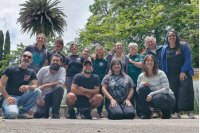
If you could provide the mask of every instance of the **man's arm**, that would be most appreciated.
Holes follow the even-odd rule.
[[[42,90],[45,88],[52,88],[56,86],[57,84],[61,84],[61,83],[57,81],[52,83],[42,85],[38,87],[41,91]]]
[[[10,105],[11,104],[15,104],[16,99],[14,97],[10,97],[8,93],[6,92],[5,87],[4,87],[8,79],[8,78],[5,74],[1,77],[0,84],[0,91],[5,98],[8,104]]]
[[[84,93],[86,93],[92,95],[99,94],[99,86],[94,86],[94,89],[89,89],[79,86],[78,89],[79,90]]]
[[[33,90],[37,88],[37,80],[35,79],[33,80],[31,80],[32,85],[29,85],[29,90]]]
[[[33,89],[37,88],[37,81],[38,80],[35,79],[31,80],[32,84],[33,85],[22,85],[19,89],[20,92],[25,93],[28,89],[31,90],[35,90]]]
[[[5,98],[8,98],[9,96],[5,89],[5,85],[8,79],[8,78],[5,74],[1,77],[0,84],[0,91]]]
[[[84,93],[79,90],[78,89],[78,85],[76,84],[72,84],[71,88],[71,92],[77,95],[87,96],[86,95],[86,93]]]

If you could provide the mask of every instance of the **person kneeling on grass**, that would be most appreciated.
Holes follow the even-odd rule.
[[[174,105],[176,100],[175,99],[174,94],[169,87],[169,83],[167,78],[164,72],[158,69],[158,68],[157,64],[153,55],[149,54],[145,56],[143,61],[142,68],[143,73],[140,74],[138,78],[137,85],[137,90],[140,100],[142,108],[143,114],[142,118],[140,119],[150,119],[151,112],[149,108],[149,106],[151,107],[160,109],[162,113],[163,114],[162,119],[170,119],[171,110]]]
[[[9,118],[10,119],[15,119],[16,117],[19,119],[30,119],[33,117],[27,113],[33,107],[37,100],[41,95],[41,90],[37,88],[37,79],[36,74],[34,70],[28,68],[29,64],[32,63],[33,59],[32,60],[33,55],[30,52],[26,51],[22,54],[21,59],[21,64],[16,66],[11,66],[7,68],[2,72],[3,76],[1,77],[0,84],[0,91],[5,99],[3,100],[2,109],[2,118],[5,119]],[[32,85],[28,85],[31,80]],[[24,106],[20,109],[20,112],[19,109],[20,106]],[[6,87],[4,87],[5,85],[6,83]]]
[[[74,77],[71,88],[71,92],[67,94],[66,98],[66,102],[69,109],[69,116],[66,118],[72,119],[76,119],[76,117],[74,107],[87,108],[89,109],[85,109],[83,113],[83,117],[80,118],[88,119],[92,119],[91,114],[90,115],[91,110],[101,105],[103,99],[102,95],[99,94],[99,88],[100,84],[99,83],[99,79],[97,75],[93,74],[92,75],[93,70],[92,65],[93,65],[91,61],[87,60],[86,60],[83,65],[83,72],[81,73],[76,74]]]
[[[135,111],[133,106],[130,101],[131,97],[132,98],[134,91],[133,86],[134,88],[134,84],[132,80],[128,75],[124,73],[121,61],[118,59],[113,59],[111,62],[110,69],[109,73],[103,78],[102,85],[102,91],[106,98],[105,103],[106,110],[108,111],[108,119],[133,119],[135,116]]]

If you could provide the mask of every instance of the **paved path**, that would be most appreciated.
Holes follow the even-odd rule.
[[[29,133],[43,133],[48,132],[60,133],[58,132],[65,133],[63,132],[72,133],[126,133],[198,133],[199,131],[199,116],[195,116],[198,118],[196,119],[188,119],[187,115],[182,115],[182,119],[176,119],[164,120],[157,118],[159,119],[143,120],[139,119],[129,120],[109,120],[105,118],[101,119],[85,120],[78,119],[74,120],[66,119],[63,116],[62,118],[57,120],[55,119],[32,119],[28,120],[24,119],[16,119],[12,120],[6,119],[4,120],[0,118],[0,133],[8,133],[12,132]]]

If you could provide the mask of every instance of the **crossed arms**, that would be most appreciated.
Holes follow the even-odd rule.
[[[91,98],[93,95],[98,94],[99,94],[99,86],[94,86],[94,89],[89,89],[79,86],[76,84],[72,84],[71,88],[71,92],[75,94],[76,95],[80,95],[85,96],[89,98]]]

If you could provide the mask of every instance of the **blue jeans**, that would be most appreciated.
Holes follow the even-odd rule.
[[[10,96],[15,98],[16,99],[15,104],[11,104],[9,105],[6,100],[5,98],[2,105],[2,110],[5,115],[9,118],[11,119],[15,119],[19,113],[19,111],[18,107],[23,106],[21,110],[20,111],[21,114],[29,113],[28,112],[35,104],[41,95],[42,93],[40,89],[37,88],[33,90],[28,90],[27,92],[20,96],[10,95]]]

